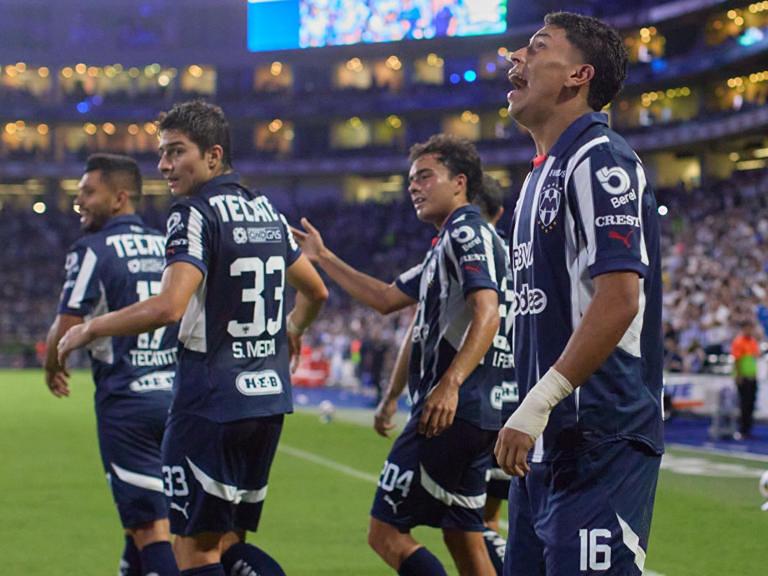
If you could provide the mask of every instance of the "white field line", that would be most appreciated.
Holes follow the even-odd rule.
[[[331,459],[300,449],[281,443],[278,450],[287,454],[313,463],[327,468],[351,477],[371,483],[378,484],[378,477],[346,465]],[[504,531],[508,531],[508,522],[502,519],[500,522],[500,526]],[[645,571],[644,576],[663,576],[661,574],[651,571]]]

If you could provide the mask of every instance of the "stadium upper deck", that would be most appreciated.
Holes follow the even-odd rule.
[[[627,88],[610,110],[612,120],[641,152],[658,185],[694,183],[764,166],[768,155],[766,99],[768,95],[768,2],[699,0],[620,2],[507,2],[507,32],[494,35],[369,44],[274,52],[248,51],[246,0],[171,2],[167,0],[113,1],[108,6],[84,0],[63,0],[59,2],[0,0],[0,11],[6,23],[0,47],[0,161],[0,201],[31,205],[35,201],[68,203],[83,157],[95,150],[123,151],[143,160],[149,180],[148,192],[165,193],[161,182],[151,182],[156,146],[154,118],[172,102],[198,95],[219,102],[233,120],[238,169],[277,195],[327,194],[355,199],[396,197],[403,190],[404,153],[410,144],[443,130],[476,140],[486,163],[504,184],[516,183],[531,156],[531,142],[506,116],[506,51],[527,41],[547,11],[564,8],[606,16],[621,28],[633,63]]]

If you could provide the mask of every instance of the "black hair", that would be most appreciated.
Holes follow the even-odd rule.
[[[161,114],[159,121],[159,130],[177,130],[183,133],[200,148],[201,154],[216,145],[222,146],[223,152],[222,162],[226,168],[232,168],[231,141],[229,124],[223,111],[220,107],[202,100],[194,100],[176,104],[168,112]]]
[[[424,155],[434,154],[439,162],[446,166],[453,177],[463,173],[467,179],[467,198],[471,203],[482,189],[482,182],[483,176],[481,159],[475,147],[469,140],[448,134],[435,134],[427,142],[414,144],[410,149],[409,160],[413,162]]]
[[[110,186],[114,188],[123,186],[130,192],[132,197],[137,197],[141,195],[142,189],[142,177],[138,164],[133,158],[123,155],[103,153],[97,153],[91,155],[87,158],[84,173],[100,170],[102,179]]]
[[[564,30],[568,41],[580,51],[586,63],[593,66],[595,74],[589,85],[588,104],[594,111],[599,111],[612,101],[621,90],[627,75],[628,59],[624,43],[616,30],[598,19],[588,16],[566,12],[555,12],[545,15],[544,23]]]
[[[482,186],[480,191],[472,201],[480,210],[484,218],[489,221],[493,220],[496,217],[503,206],[504,192],[499,182],[494,177],[484,173],[482,180]]]

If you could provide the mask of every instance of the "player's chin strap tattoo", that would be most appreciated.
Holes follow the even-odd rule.
[[[552,367],[545,374],[528,392],[520,405],[505,423],[505,427],[525,432],[535,440],[543,433],[551,412],[558,403],[573,392],[574,388],[565,376]]]

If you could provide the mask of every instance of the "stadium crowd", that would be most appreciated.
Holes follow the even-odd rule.
[[[669,210],[662,220],[664,285],[665,367],[669,372],[711,372],[726,363],[731,342],[745,320],[761,325],[760,336],[768,335],[768,170],[737,173],[731,178],[692,189],[680,187],[658,190],[658,201]],[[5,272],[0,287],[0,366],[33,366],[49,320],[55,310],[66,248],[80,235],[76,213],[51,207],[43,215],[7,203],[0,212],[0,265]],[[291,223],[304,216],[325,232],[328,244],[346,261],[369,274],[393,280],[398,273],[418,263],[434,232],[417,220],[409,202],[351,204],[341,201],[325,201],[314,204],[278,202]],[[384,376],[410,319],[409,311],[384,318],[351,302],[333,282],[328,283],[331,294],[326,310],[310,331],[308,342],[320,350],[331,365],[330,382],[354,385],[362,376],[373,384]],[[164,229],[164,209],[151,205],[143,212],[150,225]],[[507,214],[512,212],[513,197],[507,199]]]

